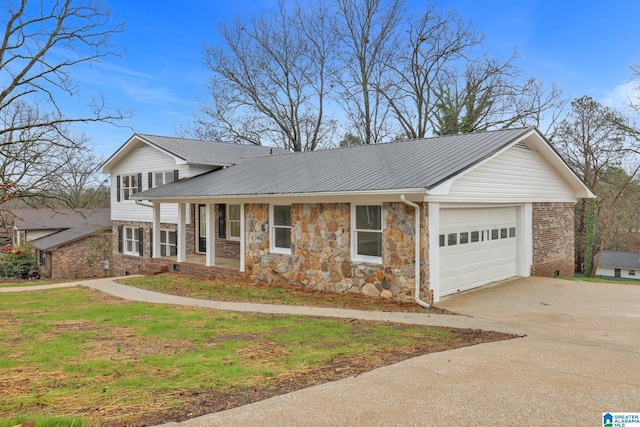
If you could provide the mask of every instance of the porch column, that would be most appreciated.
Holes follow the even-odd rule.
[[[186,262],[186,203],[178,203],[178,213],[177,236],[177,262]]]
[[[160,226],[161,220],[160,207],[161,207],[160,203],[153,202],[153,212],[152,235],[151,239],[152,243],[152,249],[151,247],[152,254],[152,258],[161,258],[160,249]]]
[[[245,272],[245,214],[244,210],[245,204],[241,202],[240,207],[240,269],[239,267],[240,272]]]
[[[216,234],[215,213],[215,204],[207,203],[206,206],[206,228],[207,232],[206,245],[206,259],[205,266],[215,266],[215,238]]]

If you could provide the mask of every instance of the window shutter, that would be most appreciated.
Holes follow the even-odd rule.
[[[121,225],[119,225],[117,229],[118,250],[119,254],[123,252],[123,226]]]
[[[218,215],[219,213],[218,224],[219,227],[218,232],[219,238],[226,238],[226,205],[224,204],[220,204],[218,205],[219,209]]]
[[[144,252],[143,248],[144,244],[143,234],[144,232],[144,230],[141,226],[139,229],[138,227],[139,245],[139,255],[142,256],[143,256]]]
[[[121,200],[121,179],[120,175],[117,175],[116,179],[117,195],[117,202],[120,202]]]
[[[148,174],[148,187],[150,190],[153,186],[153,174],[154,173],[150,172]]]
[[[179,179],[179,169],[178,171],[177,169],[173,171],[173,177],[174,181],[178,181]]]
[[[138,173],[138,180],[137,187],[138,192],[141,192],[142,190],[142,173]]]
[[[153,257],[153,228],[150,228],[150,257]]]

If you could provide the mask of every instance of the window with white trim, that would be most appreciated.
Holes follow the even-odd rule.
[[[161,172],[155,172],[154,175],[154,187],[156,187],[164,185],[170,183],[174,181],[174,171],[163,171]]]
[[[367,262],[382,263],[382,224],[381,205],[355,205],[352,209],[353,251],[354,255],[354,259]]]
[[[160,256],[164,257],[177,255],[177,239],[176,230],[164,229],[160,229]]]
[[[227,229],[226,236],[227,240],[240,240],[240,205],[227,204],[226,221],[226,225]]]
[[[138,192],[139,185],[138,180],[138,175],[124,175],[121,177],[122,181],[122,186],[121,190],[122,194],[122,200],[129,200],[131,196]]]
[[[139,233],[140,229],[137,227],[132,227],[125,226],[123,229],[123,253],[130,255],[140,255],[140,237]]]
[[[270,248],[271,252],[289,254],[291,253],[291,205],[271,205],[270,220]]]

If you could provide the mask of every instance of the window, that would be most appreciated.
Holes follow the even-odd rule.
[[[174,171],[166,171],[162,172],[155,172],[154,175],[154,186],[156,187],[173,182],[174,180]]]
[[[635,270],[629,270],[628,273],[629,276],[635,276],[636,274]]]
[[[355,225],[353,228],[353,246],[355,257],[353,258],[367,262],[381,263],[382,249],[382,230],[381,205],[355,205],[354,212]]]
[[[509,237],[511,238],[516,237],[516,229],[515,227],[511,227],[510,229],[509,227]]]
[[[136,227],[123,227],[123,253],[131,255],[140,255],[140,229]]]
[[[472,243],[477,242],[479,241],[479,237],[480,233],[479,231],[472,231],[471,234],[471,241]]]
[[[229,240],[240,240],[240,205],[227,205],[226,216],[226,238]],[[290,212],[289,214],[289,231],[290,229]]]
[[[122,175],[122,200],[129,200],[131,196],[138,192],[139,185],[138,176],[136,175]]]
[[[46,267],[46,252],[44,251],[40,251],[40,250],[38,251],[39,257],[39,265],[43,267]]]
[[[469,233],[467,232],[461,232],[459,238],[460,236],[460,244],[465,244],[469,242]]]
[[[164,257],[169,256],[177,256],[177,235],[175,230],[162,229],[164,230],[160,230],[160,256]]]
[[[499,231],[498,229],[494,229],[492,230],[491,231],[491,240],[497,240],[499,237]]]
[[[449,233],[448,236],[448,246],[453,246],[457,244],[457,233]]]
[[[446,235],[443,234],[439,235],[439,245],[440,247],[444,247],[445,245],[445,236]]]
[[[277,253],[282,253],[291,254],[291,207],[288,205],[271,205],[271,234],[270,238],[271,242],[271,251]]]
[[[500,233],[500,238],[503,239],[508,238],[508,229],[506,228],[501,228]]]

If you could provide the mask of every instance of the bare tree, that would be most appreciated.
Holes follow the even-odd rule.
[[[331,71],[329,60],[335,45],[330,22],[332,16],[321,2],[307,5],[304,9],[296,5],[292,14],[288,11],[284,0],[280,0],[277,12],[249,20],[238,19],[218,28],[224,43],[219,47],[207,47],[205,53],[205,64],[213,74],[207,86],[212,99],[203,106],[204,116],[200,118],[195,130],[197,136],[218,139],[231,142],[256,144],[271,143],[293,151],[308,151],[332,142],[336,122],[327,116],[325,109]]]
[[[61,99],[75,94],[79,90],[70,73],[81,65],[92,63],[110,55],[116,54],[109,42],[110,36],[122,30],[122,25],[111,26],[110,13],[98,0],[32,1],[4,1],[3,32],[0,47],[0,79],[3,83],[0,94],[0,203],[15,198],[45,197],[55,182],[54,174],[68,159],[68,150],[76,153],[87,152],[86,139],[75,140],[69,131],[69,126],[78,123],[104,122],[113,123],[129,115],[118,111],[111,112],[106,109],[103,97],[99,97],[90,104],[86,115],[74,116],[63,112]]]
[[[384,101],[383,93],[379,90],[396,46],[396,40],[400,30],[399,26],[404,14],[402,0],[335,0],[339,17],[336,33],[340,39],[340,62],[342,66],[342,78],[338,80],[341,89],[340,100],[353,130],[364,144],[369,144],[383,142],[392,131],[389,127],[388,119],[389,107]]]
[[[640,171],[637,142],[631,132],[634,128],[622,114],[604,106],[587,96],[572,101],[570,114],[556,126],[552,139],[555,145],[569,164],[599,196],[596,200],[582,199],[576,211],[576,253],[578,269],[588,275],[594,275],[601,252],[611,240],[613,225],[612,219],[621,199]],[[615,174],[616,170],[624,172]]]

